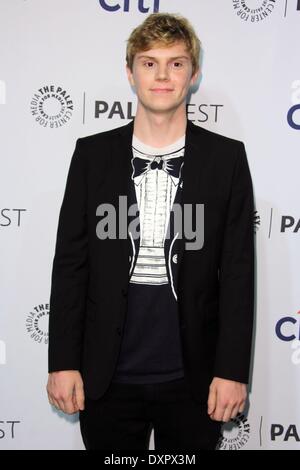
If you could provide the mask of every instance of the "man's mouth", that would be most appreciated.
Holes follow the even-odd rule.
[[[171,92],[174,90],[167,88],[155,88],[151,89],[152,92],[159,93],[166,93]]]

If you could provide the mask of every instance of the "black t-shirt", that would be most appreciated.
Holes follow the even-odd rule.
[[[161,382],[177,379],[184,376],[177,300],[172,291],[169,277],[167,273],[164,251],[164,231],[170,219],[169,214],[181,180],[172,177],[162,168],[167,168],[166,164],[160,161],[175,158],[180,161],[184,154],[185,135],[173,144],[162,149],[157,149],[144,145],[134,136],[133,141],[133,152],[132,163],[135,158],[139,161],[138,168],[144,168],[148,165],[148,171],[134,178],[135,171],[133,171],[130,188],[131,193],[129,199],[138,203],[140,218],[141,237],[138,255],[130,280],[128,288],[128,295],[127,312],[118,361],[113,378],[113,382],[135,383],[139,384]],[[159,163],[150,166],[154,160]]]

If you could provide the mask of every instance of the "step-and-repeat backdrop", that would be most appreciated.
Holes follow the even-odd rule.
[[[254,184],[256,207],[254,222],[256,237],[257,262],[255,343],[248,411],[223,428],[220,449],[300,449],[300,337],[299,254],[300,220],[299,200],[300,88],[299,47],[300,39],[300,0],[294,0],[29,0],[0,0],[0,153],[1,157],[0,190],[1,279],[0,314],[0,449],[83,449],[77,417],[60,414],[48,404],[46,393],[48,322],[51,272],[59,211],[71,158],[77,138],[126,124],[136,113],[136,98],[127,81],[125,70],[126,40],[133,28],[154,11],[179,13],[191,20],[203,44],[202,77],[199,88],[192,94],[188,107],[188,116],[194,123],[221,134],[244,141]],[[152,434],[149,449],[154,448]]]

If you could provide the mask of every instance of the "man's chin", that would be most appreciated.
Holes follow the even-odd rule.
[[[165,114],[173,112],[177,110],[180,106],[180,105],[167,106],[165,105],[153,105],[153,103],[149,106],[145,107],[146,110],[152,113],[163,114]]]

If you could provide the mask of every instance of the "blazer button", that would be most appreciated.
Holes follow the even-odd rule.
[[[177,254],[174,254],[172,258],[172,261],[175,263],[177,263]]]
[[[118,335],[121,336],[121,333],[122,331],[120,327],[117,327],[116,330]]]

